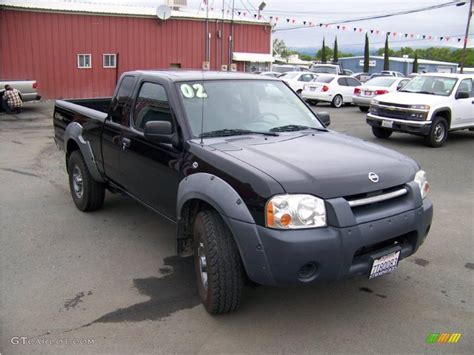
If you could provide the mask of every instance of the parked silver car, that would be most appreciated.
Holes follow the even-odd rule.
[[[37,86],[37,82],[34,80],[6,80],[0,79],[0,97],[4,96],[3,95],[5,85],[9,84],[20,92],[20,95],[23,102],[39,100],[42,98],[38,93]]]

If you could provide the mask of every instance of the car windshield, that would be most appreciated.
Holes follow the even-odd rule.
[[[306,129],[325,130],[324,126],[317,120],[315,115],[301,100],[295,93],[282,82],[273,80],[204,80],[206,81],[178,82],[176,86],[181,98],[190,128],[194,137],[234,135],[249,133],[264,133],[301,130]]]
[[[317,66],[317,65],[311,67],[311,71],[318,73],[337,74],[337,69],[336,67],[324,66]]]
[[[392,85],[395,82],[396,78],[390,77],[377,77],[368,81],[363,85],[368,86],[375,86],[388,87]]]
[[[453,78],[438,76],[417,76],[405,85],[401,91],[402,92],[406,92],[427,94],[443,96],[449,96],[451,93],[456,83],[457,79]]]

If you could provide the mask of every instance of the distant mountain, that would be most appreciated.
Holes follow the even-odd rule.
[[[355,56],[363,55],[364,51],[363,46],[357,45],[339,45],[339,51],[344,53],[351,54]],[[299,53],[314,56],[321,47],[288,47],[290,51],[295,51]],[[397,46],[390,46],[390,49],[394,50],[398,50],[403,47],[420,48],[437,47],[432,45],[417,45],[415,46],[405,45]],[[383,44],[382,46],[371,46],[371,54],[375,53],[379,48],[383,48]],[[448,47],[452,50],[459,49],[455,47]]]

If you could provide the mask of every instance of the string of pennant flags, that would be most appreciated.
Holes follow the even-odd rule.
[[[274,26],[281,24],[299,25],[301,28],[308,27],[316,27],[328,29],[333,29],[346,32],[364,33],[368,33],[375,35],[404,38],[408,40],[415,39],[419,39],[435,41],[456,42],[460,43],[463,39],[463,37],[442,36],[430,34],[407,33],[403,32],[387,31],[376,29],[371,29],[359,27],[355,27],[339,24],[326,24],[315,21],[305,20],[282,16],[267,16],[238,9],[235,9],[233,14],[243,18],[251,18],[269,21]],[[227,14],[231,14],[231,10],[227,10]],[[209,10],[214,11],[210,6]],[[205,7],[200,9],[204,11]]]

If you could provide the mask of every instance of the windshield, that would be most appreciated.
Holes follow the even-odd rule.
[[[290,126],[294,129],[287,130],[299,130],[294,127],[321,129],[325,129],[312,112],[290,88],[280,81],[254,80],[209,80],[207,81],[179,82],[176,84],[193,136],[198,137],[207,133],[226,130],[222,135],[232,135],[232,130],[259,132],[271,132],[279,131],[283,127]]]
[[[317,66],[317,65],[311,67],[311,71],[318,73],[324,73],[333,74],[337,74],[337,69],[336,67],[322,66]]]
[[[405,85],[401,91],[402,92],[409,92],[416,93],[429,94],[443,96],[449,96],[451,93],[456,83],[457,79],[453,78],[438,76],[417,76]]]
[[[388,87],[392,85],[395,82],[396,78],[390,77],[377,77],[368,81],[363,85],[366,86],[375,86]]]

